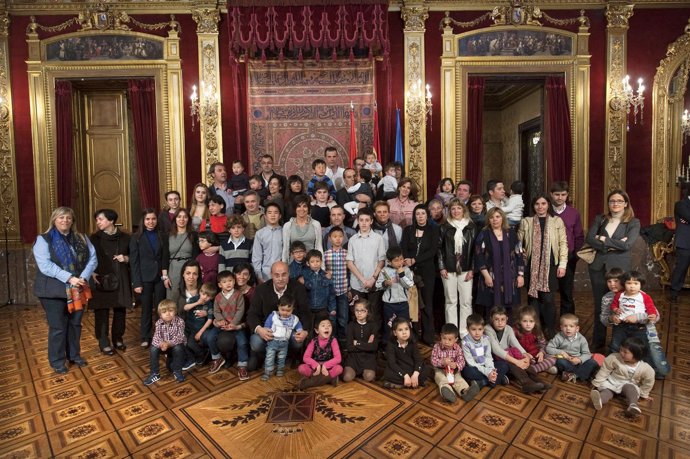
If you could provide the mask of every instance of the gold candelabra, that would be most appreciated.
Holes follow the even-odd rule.
[[[406,110],[407,117],[416,118],[421,118],[424,122],[428,121],[431,131],[432,119],[432,110],[433,106],[432,101],[432,96],[429,84],[423,85],[420,78],[412,84],[406,94],[407,103]]]
[[[216,97],[213,91],[205,85],[203,81],[201,83],[201,92],[203,96],[203,102],[200,100],[196,85],[192,85],[192,93],[190,97],[191,106],[190,107],[190,116],[192,120],[192,132],[195,128],[195,124],[199,122],[202,116],[205,118],[212,114],[216,109]]]
[[[637,83],[638,83],[637,94],[630,84],[630,78],[627,74],[622,80],[620,86],[613,88],[612,97],[617,105],[624,106],[626,110],[627,119],[626,120],[626,128],[629,132],[630,129],[629,118],[632,111],[634,124],[637,124],[638,113],[640,116],[640,123],[643,124],[644,100],[643,93],[645,89],[642,78],[638,78]]]

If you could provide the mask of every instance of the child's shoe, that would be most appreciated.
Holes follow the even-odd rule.
[[[261,377],[261,381],[268,381],[270,379],[270,375],[268,373],[264,373]]]
[[[505,385],[509,385],[510,381],[507,375],[503,375],[502,379],[500,380],[499,384]]]
[[[392,383],[387,381],[385,381],[383,385],[384,388],[391,389],[403,389],[404,387],[404,386],[397,384]]]
[[[558,368],[554,365],[547,369],[547,373],[549,374],[556,375],[558,374]]]
[[[246,367],[239,367],[238,370],[238,376],[240,381],[244,381],[249,379],[249,377],[248,372]]]
[[[600,392],[596,389],[593,389],[590,394],[590,397],[592,401],[594,407],[597,411],[602,409],[603,405]]]
[[[151,385],[156,382],[160,380],[160,374],[156,373],[151,373],[143,382],[143,384],[147,386]]]
[[[561,376],[561,380],[565,382],[570,382],[574,383],[577,382],[577,377],[575,373],[569,372],[564,371]]]
[[[213,360],[208,373],[213,374],[217,372],[218,372],[225,363],[225,359],[221,356],[220,358]]]
[[[637,416],[641,415],[641,410],[637,404],[638,403],[631,403],[626,410],[626,414],[631,417],[634,418],[639,417]]]
[[[278,369],[276,372],[276,376],[279,377],[283,377],[284,375],[284,370],[282,369]]]
[[[185,376],[181,373],[183,372],[174,372],[174,377],[176,381],[176,382],[181,383],[185,381]]]
[[[191,369],[196,366],[196,364],[195,360],[190,360],[190,361],[185,363],[182,368],[183,371],[187,371]]]
[[[337,387],[339,378],[337,377],[339,376],[334,376],[336,377],[331,378],[330,383],[332,386]]]
[[[457,399],[457,398],[454,392],[451,387],[447,386],[443,386],[440,390],[443,400],[449,403],[455,403]]]
[[[463,401],[468,402],[474,399],[481,389],[478,384],[476,380],[472,380],[469,387],[462,393],[461,397]]]

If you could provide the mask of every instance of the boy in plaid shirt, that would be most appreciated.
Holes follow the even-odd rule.
[[[186,359],[186,354],[185,345],[187,341],[184,333],[185,325],[184,320],[177,316],[177,304],[171,300],[167,299],[162,301],[158,306],[158,314],[160,318],[156,323],[153,337],[150,348],[150,373],[144,381],[145,386],[149,386],[160,379],[159,366],[159,358],[161,353],[168,353],[168,359],[166,365],[173,373],[176,380],[179,384],[186,379],[182,373],[182,367]]]
[[[348,283],[348,279],[346,261],[347,251],[343,247],[345,234],[342,228],[335,226],[329,231],[328,237],[331,245],[331,249],[327,250],[324,255],[325,272],[331,277],[336,297],[336,320],[337,324],[336,331],[336,335],[341,345],[345,344],[349,316]]]
[[[435,344],[432,350],[431,361],[435,371],[434,377],[442,398],[447,402],[452,403],[456,401],[455,391],[465,401],[471,401],[481,389],[475,380],[469,386],[460,374],[465,365],[465,361],[462,348],[458,343],[459,331],[457,326],[451,323],[447,323],[442,326],[440,337],[440,341]]]

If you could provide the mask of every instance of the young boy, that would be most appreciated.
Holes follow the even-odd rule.
[[[347,251],[343,247],[343,243],[345,234],[342,228],[338,226],[334,226],[328,233],[328,237],[331,248],[326,251],[324,255],[324,264],[326,273],[329,274],[333,285],[335,295],[337,324],[336,331],[336,335],[340,342],[345,343],[349,313],[347,268],[346,263]]]
[[[507,385],[509,382],[507,375],[509,369],[506,361],[498,361],[494,363],[491,353],[491,346],[489,338],[484,333],[485,323],[483,317],[478,314],[472,314],[467,319],[467,325],[468,333],[462,340],[462,346],[463,354],[466,364],[460,372],[465,381],[476,381],[477,385],[481,387],[488,386],[493,387],[497,384]]]
[[[243,321],[245,310],[244,297],[242,293],[235,289],[235,277],[232,272],[225,270],[218,273],[218,284],[220,291],[214,299],[213,314],[213,326],[208,341],[212,362],[209,373],[216,373],[226,363],[218,345],[219,341],[230,342],[234,339],[237,347],[238,361],[237,365],[239,379],[243,381],[248,379],[247,365],[249,357],[249,344],[244,329],[245,325]]]
[[[314,198],[316,182],[325,182],[328,186],[329,196],[329,200],[335,200],[336,191],[332,181],[328,177],[326,174],[326,163],[323,159],[317,158],[312,163],[312,167],[314,174],[307,186],[307,193],[310,197]]]
[[[503,208],[509,223],[511,227],[515,227],[520,224],[520,222],[523,216],[524,208],[523,194],[524,188],[524,183],[520,181],[514,181],[510,187],[511,193],[506,204]]]
[[[386,335],[390,334],[390,325],[396,317],[402,317],[410,320],[408,297],[408,289],[414,286],[413,275],[409,267],[405,266],[402,251],[399,247],[391,247],[386,252],[386,257],[388,264],[381,270],[376,283],[376,289],[385,288],[381,299],[383,303],[383,318]]]
[[[265,226],[265,219],[264,212],[260,205],[260,196],[255,190],[249,190],[244,195],[245,212],[241,215],[246,224],[245,235],[247,239],[253,240],[257,231]]]
[[[380,177],[382,170],[382,165],[378,162],[376,154],[372,151],[367,153],[365,157],[365,163],[364,168],[370,171],[372,175],[372,178],[376,177],[376,178]]]
[[[266,353],[264,367],[264,373],[261,378],[262,381],[268,381],[275,365],[276,355],[278,359],[277,363],[276,376],[281,378],[284,374],[285,364],[289,346],[289,340],[293,332],[299,332],[303,330],[302,324],[297,316],[293,314],[294,306],[294,301],[289,295],[284,295],[279,299],[278,306],[278,310],[271,313],[266,320],[264,326],[272,331],[274,338],[266,343]]]
[[[228,181],[228,188],[232,190],[232,196],[236,198],[236,204],[239,199],[241,203],[241,197],[249,187],[249,177],[245,170],[243,163],[239,160],[234,160],[232,163],[232,175]]]
[[[200,266],[202,278],[202,283],[210,283],[215,284],[217,281],[218,267],[220,260],[219,250],[220,242],[218,236],[214,233],[210,231],[204,231],[199,234],[199,244],[200,252],[196,259]]]
[[[228,220],[227,225],[230,236],[227,242],[221,242],[220,251],[219,271],[227,269],[231,270],[235,266],[241,263],[251,263],[251,253],[253,240],[245,238],[244,234],[246,223],[241,215],[233,215]]]
[[[560,332],[549,341],[546,348],[547,354],[557,356],[556,367],[562,371],[562,381],[575,382],[579,379],[584,381],[588,380],[599,367],[596,361],[593,360],[586,339],[579,332],[579,319],[576,315],[567,313],[561,316],[560,321]]]
[[[262,200],[266,199],[268,196],[268,188],[263,186],[263,180],[260,174],[254,174],[249,179],[249,189],[257,192]]]
[[[529,394],[547,389],[551,387],[551,385],[540,380],[536,372],[531,366],[531,358],[518,341],[511,326],[507,325],[508,319],[506,309],[501,306],[496,306],[490,311],[491,324],[485,328],[485,333],[489,338],[491,345],[493,355],[496,361],[505,361],[508,365],[510,373],[519,383],[524,393]]]
[[[630,271],[621,277],[624,289],[616,293],[610,307],[612,314],[609,319],[613,325],[612,339],[609,348],[612,353],[618,352],[621,344],[627,337],[636,337],[643,341],[647,346],[648,351],[645,360],[654,367],[658,377],[663,378],[671,370],[660,342],[655,324],[659,318],[659,313],[651,297],[640,289],[644,286],[644,280],[638,271]]]
[[[379,181],[377,186],[381,189],[382,195],[381,199],[387,200],[394,198],[397,191],[398,183],[396,177],[396,168],[393,163],[389,163],[385,169],[385,176]]]
[[[470,386],[461,376],[460,373],[465,365],[465,361],[462,349],[458,343],[459,331],[456,325],[451,323],[447,323],[442,326],[440,336],[440,340],[433,346],[431,357],[431,362],[435,369],[434,379],[440,391],[441,396],[446,402],[453,403],[456,401],[456,392],[464,401],[469,402],[478,394],[480,388],[476,381],[472,381]]]
[[[159,320],[155,323],[155,329],[150,348],[150,373],[143,382],[147,387],[160,379],[159,364],[159,358],[161,353],[166,353],[168,357],[166,365],[173,373],[175,379],[179,384],[186,379],[182,373],[182,367],[186,359],[186,354],[185,347],[186,341],[184,320],[177,315],[177,304],[172,300],[167,299],[160,302],[158,309]]]
[[[254,240],[252,248],[252,264],[259,282],[265,282],[271,278],[271,267],[275,261],[280,261],[283,248],[283,240],[282,229],[279,224],[281,216],[281,210],[280,205],[274,202],[270,202],[266,205],[265,214],[265,226],[257,231]]]
[[[301,277],[305,268],[306,247],[304,243],[300,241],[293,241],[290,246],[290,253],[293,260],[289,265],[289,279],[297,279]]]
[[[329,200],[329,192],[328,185],[323,182],[317,182],[314,187],[314,199],[312,203],[310,214],[312,218],[320,223],[322,228],[324,228],[330,225],[330,208],[336,204],[334,200]]]
[[[196,365],[203,365],[208,355],[203,347],[207,347],[211,349],[215,343],[209,344],[209,338],[212,334],[210,330],[213,324],[213,301],[217,290],[214,283],[207,282],[202,285],[199,291],[199,298],[196,302],[185,304],[184,309],[186,313],[185,328],[185,333],[187,340],[187,348],[192,354]]]
[[[320,312],[327,311],[331,322],[335,325],[336,312],[336,296],[332,280],[328,278],[327,274],[322,268],[322,260],[323,256],[319,250],[314,249],[309,251],[306,256],[306,267],[303,271],[302,275],[305,287],[309,296],[312,314],[315,315]]]

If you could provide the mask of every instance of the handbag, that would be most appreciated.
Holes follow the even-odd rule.
[[[101,276],[100,279],[100,283],[96,284],[97,290],[105,292],[111,292],[119,290],[119,278],[117,274],[113,273],[108,273]]]
[[[589,264],[593,263],[596,256],[596,250],[588,244],[586,242],[576,253],[579,258]]]

